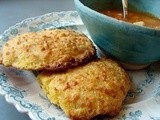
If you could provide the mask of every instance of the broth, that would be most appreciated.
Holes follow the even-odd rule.
[[[128,14],[127,18],[123,18],[123,14],[122,11],[118,10],[104,10],[102,11],[98,11],[101,13],[106,15],[117,19],[120,20],[135,24],[137,25],[150,27],[153,28],[160,29],[160,19],[157,18],[147,14],[145,14],[138,12],[129,11]]]

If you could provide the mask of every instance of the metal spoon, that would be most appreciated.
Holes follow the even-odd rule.
[[[123,12],[123,17],[126,18],[128,14],[128,0],[122,0]]]

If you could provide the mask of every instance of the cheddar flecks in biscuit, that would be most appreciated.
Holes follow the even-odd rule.
[[[39,74],[37,78],[37,80],[41,86],[50,101],[55,104],[61,107],[62,109],[66,114],[68,116],[73,120],[88,120],[98,115],[108,115],[113,116],[119,113],[120,109],[121,109],[122,103],[130,87],[130,80],[128,74],[114,61],[110,59],[105,58],[102,59],[94,60],[86,65],[77,67],[63,72],[57,72],[57,73],[50,71],[45,71]]]
[[[20,69],[33,70],[41,70],[45,69],[50,70],[63,70],[73,66],[76,66],[80,64],[88,61],[94,57],[95,57],[96,52],[94,47],[92,43],[84,34],[76,32],[71,30],[59,29],[55,29],[53,30],[46,30],[38,32],[32,32],[23,34],[16,37],[10,40],[3,46],[2,53],[2,64],[5,66],[12,66]]]

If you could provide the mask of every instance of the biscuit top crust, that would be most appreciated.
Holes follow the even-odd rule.
[[[108,115],[112,116],[117,114],[120,110],[122,105],[122,103],[130,87],[130,79],[127,73],[114,61],[110,59],[97,59],[99,60],[94,60],[91,62],[83,66],[77,67],[73,69],[68,69],[70,70],[58,73],[57,73],[46,71],[45,71],[38,75],[37,79],[41,86],[51,102],[61,107],[66,114],[67,115],[73,120],[88,120],[98,115]]]
[[[95,49],[92,42],[84,34],[76,32],[72,30],[58,29],[54,29],[52,30],[45,30],[37,32],[31,32],[20,35],[12,39],[5,43],[2,50],[3,55],[2,59],[2,63],[6,66],[11,66],[16,67],[21,69],[32,70],[41,70],[45,69],[52,70],[62,70],[72,66],[75,66],[82,63],[90,60],[96,54]]]

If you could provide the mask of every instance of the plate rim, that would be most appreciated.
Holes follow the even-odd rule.
[[[63,11],[59,12],[52,12],[37,16],[28,18],[21,21],[22,22],[17,23],[14,25],[10,27],[6,30],[0,35],[0,39],[1,39],[3,34],[7,33],[9,31],[13,28],[25,22],[26,21],[28,21],[41,18],[42,17],[52,14],[65,13],[66,14],[70,13],[74,12],[72,13],[77,13],[78,15],[78,12],[76,11]],[[34,120],[35,119],[36,120],[37,118],[33,113],[31,110],[27,109],[26,110],[22,108],[23,107],[18,105],[20,104],[18,104],[14,101],[10,101],[9,99],[9,95],[1,92],[1,89],[0,91],[0,95],[3,95],[4,96],[6,101],[9,103],[14,105],[17,110],[21,113],[25,113],[28,114],[29,117]],[[57,119],[56,117],[55,119]],[[159,118],[160,120],[160,117]]]

